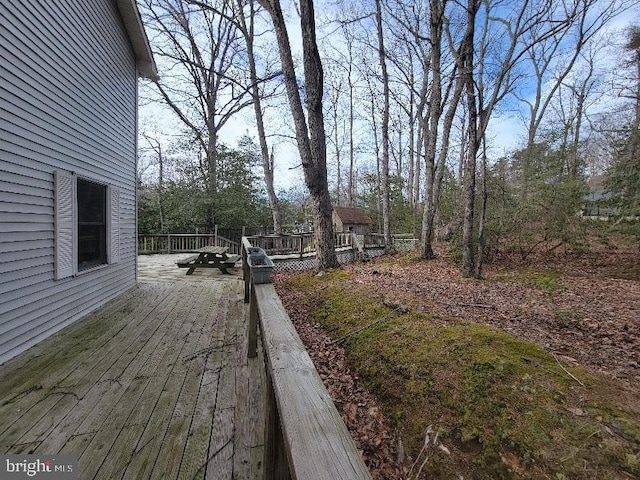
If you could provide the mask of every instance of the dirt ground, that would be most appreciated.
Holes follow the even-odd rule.
[[[580,255],[565,254],[530,256],[526,263],[504,257],[494,264],[486,266],[483,280],[462,278],[458,267],[447,257],[445,245],[437,245],[438,258],[427,262],[407,254],[386,256],[364,263],[345,266],[353,282],[367,286],[387,305],[399,304],[434,315],[457,317],[497,327],[517,337],[534,343],[557,356],[558,361],[568,365],[575,364],[606,375],[620,382],[635,398],[640,399],[640,253],[636,245],[611,251],[604,248]],[[341,347],[333,342],[309,316],[303,301],[285,287],[287,275],[278,274],[273,281],[316,365],[372,471],[374,478],[404,478],[408,472],[396,462],[402,451],[374,396],[361,386],[356,372],[350,370]]]
[[[363,264],[356,264],[344,267],[354,273],[354,281],[368,285],[399,301],[433,314],[459,317],[497,327],[517,337],[537,344],[571,362],[608,375],[635,387],[640,386],[640,253],[628,251],[613,253],[599,252],[577,256],[540,256],[520,265],[508,262],[486,266],[484,281],[462,278],[458,268],[447,259],[440,245],[441,256],[431,261],[407,261],[407,257],[393,257]]]

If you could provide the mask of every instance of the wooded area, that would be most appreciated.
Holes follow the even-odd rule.
[[[421,240],[421,257],[432,258],[435,237],[449,239],[465,276],[482,277],[483,265],[501,251],[516,252],[524,258],[539,249],[583,249],[584,224],[580,214],[591,214],[594,204],[611,219],[636,221],[640,211],[640,26],[624,23],[638,12],[637,2],[629,0],[571,0],[447,1],[367,0],[329,3],[229,0],[140,0],[140,5],[161,78],[144,90],[140,177],[140,233],[188,233],[212,231],[213,226],[272,225],[277,234],[286,226],[314,225],[321,270],[335,265],[331,213],[333,205],[366,207],[377,230],[385,235],[414,232]],[[239,124],[246,134],[236,146],[224,138],[238,137]],[[589,192],[598,201],[585,203]]]
[[[443,250],[443,242],[434,242],[438,258],[427,260],[404,254],[382,256],[365,263],[354,263],[320,277],[311,272],[275,275],[274,282],[279,295],[376,480],[473,478],[478,480],[547,478],[585,480],[596,478],[636,479],[640,474],[640,335],[638,309],[640,303],[638,241],[623,233],[590,237],[590,252],[579,255],[551,254],[532,255],[525,263],[503,257],[486,266],[484,280],[466,279]]]

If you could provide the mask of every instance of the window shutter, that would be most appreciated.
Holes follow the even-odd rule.
[[[112,187],[109,189],[110,195],[110,241],[109,264],[119,263],[120,258],[120,194],[119,189]]]
[[[61,171],[56,171],[54,175],[55,193],[55,197],[54,204],[55,208],[54,219],[55,241],[55,278],[60,279],[71,277],[74,273],[75,258],[74,260],[75,224],[74,206],[75,204],[75,179],[72,173]]]

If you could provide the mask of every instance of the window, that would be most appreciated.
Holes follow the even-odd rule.
[[[54,218],[55,244],[55,279],[63,279],[101,265],[118,263],[120,256],[120,193],[117,188],[84,178],[79,178],[73,173],[62,171],[56,171],[54,176],[55,190],[55,214]]]
[[[84,180],[77,179],[77,232],[78,238],[77,259],[78,271],[84,270],[107,263],[107,202],[107,186]]]

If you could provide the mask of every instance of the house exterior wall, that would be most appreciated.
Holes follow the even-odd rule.
[[[340,218],[340,217],[336,214],[335,209],[332,214],[332,219],[334,227],[335,232],[344,232],[345,230],[342,222]]]
[[[370,229],[369,225],[361,224],[347,224],[342,222],[339,217],[334,215],[334,228],[335,232],[353,232],[359,235],[366,235],[370,233]]]
[[[0,364],[88,313],[134,285],[136,281],[136,162],[137,72],[134,54],[114,0],[0,0]],[[104,184],[118,193],[118,209],[119,262],[88,270],[67,278],[57,279],[55,273],[54,176],[58,172],[73,172],[76,176]]]
[[[358,235],[366,235],[370,233],[370,230],[369,225],[359,224],[355,224],[351,225],[346,225],[345,227],[345,231],[351,231],[357,234]]]
[[[334,207],[332,214],[332,219],[335,232],[353,232],[359,235],[366,235],[370,233],[370,219],[364,210],[360,208],[348,207]]]

